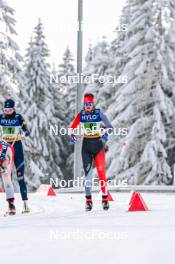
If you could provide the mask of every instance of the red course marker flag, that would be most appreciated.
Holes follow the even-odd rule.
[[[48,191],[47,196],[56,196],[56,193],[52,187],[50,187]]]
[[[49,196],[56,196],[56,192],[55,191],[52,187],[51,185],[45,184],[41,184],[37,191],[37,194],[43,194]]]
[[[134,192],[131,198],[131,201],[130,202],[128,211],[147,211],[149,210],[147,206],[140,193],[138,192]]]

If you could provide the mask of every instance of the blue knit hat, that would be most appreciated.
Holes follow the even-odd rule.
[[[4,104],[4,108],[14,108],[15,106],[15,102],[11,99],[9,99],[5,101]]]

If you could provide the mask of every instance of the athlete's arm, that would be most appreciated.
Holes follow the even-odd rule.
[[[100,115],[101,119],[105,126],[105,128],[113,128],[113,127],[105,114],[100,111]]]
[[[72,130],[74,129],[79,125],[80,121],[80,112],[79,112],[73,121],[70,127],[71,129]],[[76,136],[73,134],[73,130],[72,132],[71,130],[71,134],[69,138],[68,139],[68,143],[71,144],[75,144],[77,140]]]
[[[3,141],[0,142],[0,143],[2,147],[2,151],[0,157],[0,161],[3,161],[5,159],[7,150],[8,148],[8,143],[7,143]]]
[[[20,123],[21,127],[27,137],[28,135],[29,137],[30,133],[28,129],[27,124],[23,117],[20,115]]]
[[[73,121],[71,125],[71,128],[74,129],[79,125],[80,121],[80,112],[79,112]]]

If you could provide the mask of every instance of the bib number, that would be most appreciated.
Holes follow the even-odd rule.
[[[4,134],[8,135],[15,134],[15,127],[3,127],[3,134]]]

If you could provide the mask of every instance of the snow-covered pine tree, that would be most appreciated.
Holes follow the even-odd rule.
[[[21,70],[20,63],[22,59],[19,52],[19,48],[15,40],[16,33],[15,28],[15,24],[16,22],[14,18],[14,9],[8,6],[4,0],[0,0],[0,92],[1,90],[0,99],[0,104],[6,99],[12,97],[18,102],[18,96],[19,92],[22,87],[23,78]]]
[[[167,148],[172,148],[172,139],[174,142],[172,131],[174,124],[175,110],[173,100],[174,91],[175,47],[174,43],[175,41],[174,35],[175,27],[175,3],[170,0],[165,1],[153,0],[134,0],[129,1],[131,10],[130,15],[130,22],[126,33],[126,37],[122,41],[121,50],[127,57],[122,73],[127,76],[128,84],[121,85],[120,89],[116,91],[115,101],[108,112],[109,116],[113,117],[113,126],[127,127],[129,131],[126,139],[122,138],[116,137],[111,140],[111,147],[108,156],[110,163],[108,173],[122,179],[127,178],[129,184],[170,184],[172,181],[172,176],[169,165],[167,161]]]
[[[105,111],[110,104],[110,102],[112,95],[112,91],[113,87],[110,82],[114,82],[112,78],[109,78],[109,83],[107,80],[108,76],[114,77],[113,76],[113,72],[111,71],[112,67],[113,60],[111,50],[110,50],[108,42],[106,41],[106,37],[103,37],[101,41],[96,44],[95,47],[89,47],[89,50],[86,57],[86,64],[82,74],[87,77],[88,77],[88,83],[91,77],[92,79],[92,82],[85,84],[85,93],[91,92],[95,95],[96,99],[96,104],[102,108]],[[94,82],[93,80],[94,78],[95,80]]]
[[[63,60],[61,64],[59,64],[58,72],[58,76],[60,81],[59,89],[63,97],[63,99],[65,103],[65,119],[67,123],[68,126],[72,120],[73,116],[74,118],[75,109],[75,105],[76,87],[76,83],[73,81],[76,81],[75,77],[76,75],[74,66],[73,61],[74,61],[73,56],[69,48],[67,48],[64,53],[63,56]]]
[[[123,69],[128,59],[127,55],[123,51],[123,41],[126,41],[127,34],[126,34],[128,26],[130,25],[130,19],[131,5],[131,1],[127,1],[127,3],[124,7],[122,11],[122,15],[120,16],[120,20],[115,30],[116,37],[115,38],[112,42],[110,46],[110,52],[113,59],[112,60],[112,67],[110,70],[111,73],[114,77],[115,82],[109,87],[111,91],[111,98],[109,106],[113,104],[115,104],[115,95],[117,91],[121,86],[122,84],[127,82],[127,76],[123,75],[122,76]]]
[[[25,64],[25,74],[26,80],[24,96],[27,95],[24,99],[26,111],[26,115],[31,132],[31,140],[29,140],[26,147],[28,151],[28,159],[29,163],[28,169],[29,185],[33,188],[37,188],[41,182],[44,183],[49,183],[50,178],[62,177],[62,173],[57,161],[56,163],[58,149],[55,143],[55,136],[50,133],[50,126],[57,124],[57,121],[55,117],[54,100],[53,101],[54,96],[51,83],[50,85],[50,66],[47,61],[49,54],[48,48],[46,44],[41,21],[40,20],[35,28],[33,38],[30,43],[27,52]]]
[[[65,166],[67,158],[69,154],[67,143],[67,135],[61,135],[62,128],[66,128],[67,123],[66,116],[67,109],[66,107],[65,96],[62,92],[62,87],[61,87],[59,82],[54,82],[52,79],[52,87],[54,96],[53,101],[55,112],[55,118],[56,122],[55,127],[58,133],[58,134],[55,135],[54,142],[53,142],[57,147],[56,155],[56,159],[55,162],[60,166],[64,180],[66,178],[67,172],[67,166]],[[55,65],[53,65],[52,72],[51,76],[56,78],[58,74]]]
[[[57,87],[58,91],[57,96],[59,95],[60,98],[58,98],[61,106],[62,104],[63,116],[63,125],[65,128],[69,127],[75,115],[75,108],[76,86],[76,75],[74,66],[73,61],[73,57],[71,52],[69,48],[67,48],[64,53],[63,56],[63,60],[61,64],[59,64],[58,73],[58,75],[60,82]],[[68,145],[67,140],[68,139],[64,136],[63,135],[61,139],[64,145],[64,150],[62,151],[63,159],[62,169],[64,174],[64,178],[65,180],[72,179],[73,175],[73,146]],[[66,162],[66,167],[65,165]]]
[[[105,112],[109,108],[112,103],[115,103],[115,98],[114,96],[118,87],[120,87],[123,82],[124,84],[127,80],[126,76],[121,76],[122,70],[122,65],[124,65],[124,61],[126,60],[126,56],[120,50],[120,46],[122,42],[126,35],[126,31],[129,23],[130,15],[129,17],[130,7],[129,3],[123,10],[123,14],[120,20],[120,25],[115,29],[117,37],[109,46],[105,36],[97,43],[95,47],[91,47],[90,44],[89,50],[86,57],[86,65],[84,71],[84,76],[92,76],[93,74],[97,74],[97,76],[107,77],[104,80],[101,78],[94,83],[89,84],[85,85],[85,92],[90,92],[95,93],[97,105],[101,107]]]

